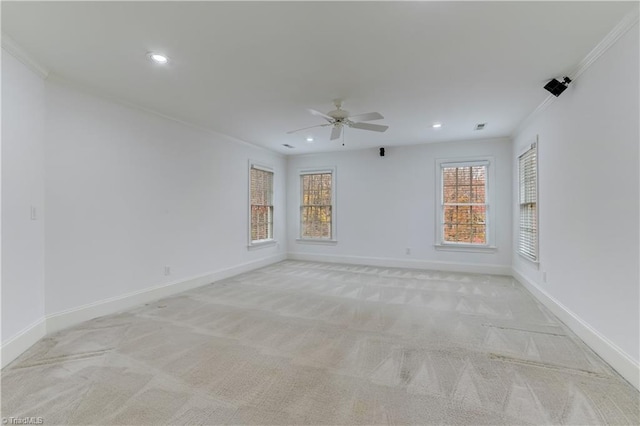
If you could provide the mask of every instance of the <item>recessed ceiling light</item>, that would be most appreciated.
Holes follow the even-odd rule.
[[[158,64],[165,64],[168,62],[168,58],[164,55],[157,53],[151,52],[147,54],[147,55],[150,60]]]
[[[310,136],[306,138],[306,141],[310,143],[314,141],[313,137]]]
[[[431,126],[434,128],[441,128],[442,126],[442,124],[440,123],[435,123]]]

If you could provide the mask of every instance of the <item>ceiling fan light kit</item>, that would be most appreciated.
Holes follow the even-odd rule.
[[[311,114],[322,118],[328,122],[326,123],[290,131],[286,134],[290,134],[313,128],[332,126],[330,140],[334,140],[339,139],[345,126],[350,128],[380,132],[385,132],[389,126],[369,123],[365,121],[370,121],[379,120],[384,118],[379,112],[373,112],[355,115],[350,115],[349,111],[341,109],[342,105],[341,100],[335,100],[334,102],[336,109],[325,114],[319,111],[312,109],[308,109]]]

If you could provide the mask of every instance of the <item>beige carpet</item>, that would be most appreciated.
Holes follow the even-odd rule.
[[[639,394],[511,278],[495,276],[286,261],[115,315],[96,319],[45,338],[2,371],[2,417],[42,416],[45,424],[517,424],[639,424]]]

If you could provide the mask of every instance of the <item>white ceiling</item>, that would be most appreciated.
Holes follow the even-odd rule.
[[[55,75],[114,98],[288,154],[506,136],[549,95],[541,87],[551,78],[568,74],[637,3],[633,2],[77,2],[2,2],[2,30]],[[287,131],[324,122],[306,112],[307,107],[328,112],[335,98],[344,98],[344,108],[355,114],[378,111],[386,118],[373,123],[391,126],[385,134],[347,128],[344,141],[329,141],[329,127],[287,136]],[[144,54],[155,50],[170,56],[170,64],[164,67],[151,63]],[[486,130],[474,131],[475,123],[487,122]],[[435,121],[444,123],[439,131],[430,127]],[[304,142],[307,135],[314,135],[315,143]],[[283,148],[284,142],[296,149]]]

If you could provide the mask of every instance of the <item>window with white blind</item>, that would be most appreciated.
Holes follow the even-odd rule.
[[[250,224],[249,228],[250,238],[250,246],[273,241],[273,214],[274,210],[273,201],[273,183],[274,173],[272,169],[254,164],[250,164],[249,188],[250,208]]]
[[[537,198],[537,143],[533,143],[518,159],[519,181],[519,235],[518,252],[526,258],[537,263],[538,257],[538,231]]]
[[[437,212],[437,221],[438,225],[436,247],[441,249],[452,248],[463,248],[494,249],[490,225],[490,213],[489,183],[491,179],[490,158],[463,162],[437,160],[437,179],[439,191],[439,200]]]
[[[335,168],[328,168],[320,170],[309,170],[300,172],[300,236],[299,241],[335,241]]]

